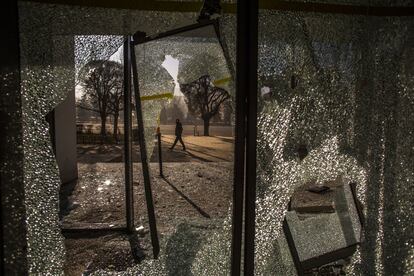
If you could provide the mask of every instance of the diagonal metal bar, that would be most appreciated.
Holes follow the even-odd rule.
[[[144,131],[143,116],[142,111],[140,94],[139,87],[137,66],[136,62],[135,53],[133,42],[132,41],[130,45],[132,68],[133,80],[134,92],[136,111],[136,115],[138,127],[138,137],[140,149],[142,166],[144,181],[145,193],[150,230],[154,258],[158,258],[159,253],[160,249],[156,224],[156,220],[154,208],[150,177],[149,172],[147,153],[145,141]]]
[[[201,28],[201,27],[205,27],[210,25],[217,24],[217,19],[213,19],[211,20],[207,20],[193,24],[182,27],[164,32],[153,35],[148,35],[142,36],[142,32],[137,32],[134,36],[134,42],[133,42],[135,45],[144,43],[174,35],[188,31],[189,31]]]
[[[125,168],[125,179],[126,211],[126,215],[127,229],[131,234],[134,230],[134,210],[133,187],[133,180],[132,157],[132,147],[131,134],[132,130],[131,113],[131,50],[130,52],[131,37],[127,36],[124,42],[124,85],[124,131],[124,146]]]

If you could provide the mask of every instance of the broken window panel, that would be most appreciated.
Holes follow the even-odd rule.
[[[122,124],[122,80],[123,68],[116,50],[119,46],[119,37],[103,36],[81,36],[75,38],[75,55],[76,81],[75,92],[77,156],[78,178],[69,185],[63,185],[61,196],[66,205],[66,210],[62,210],[65,214],[63,220],[63,228],[93,228],[98,226],[103,228],[118,227],[124,224],[124,214],[123,161],[122,140],[120,128]]]
[[[233,164],[233,124],[234,116],[231,102],[234,96],[232,89],[232,76],[214,25],[210,24],[206,26],[195,27],[190,30],[167,35],[135,36],[137,44],[134,49],[136,57],[137,74],[144,126],[147,159],[149,163],[150,178],[156,217],[156,225],[160,238],[161,250],[157,260],[150,263],[145,261],[137,267],[138,271],[155,271],[160,274],[171,273],[181,275],[192,273],[196,275],[207,274],[228,273],[230,266],[230,244],[232,174]],[[145,236],[148,231],[148,215],[145,207],[136,213],[137,229]],[[142,201],[144,197],[144,180],[140,171],[136,177],[141,185],[135,195]],[[141,164],[135,164],[135,170],[141,170]],[[157,130],[160,135],[157,141]],[[158,163],[162,157],[162,165]]]
[[[77,169],[79,175],[76,179],[64,184],[61,189],[61,206],[62,228],[66,230],[87,229],[106,229],[124,227],[125,221],[124,153],[123,92],[123,73],[122,48],[118,48],[123,37],[115,36],[80,36],[75,38],[75,68],[76,72],[75,85]],[[64,143],[63,137],[56,140],[57,144]]]
[[[408,240],[402,229],[408,220],[402,220],[399,212],[383,208],[395,204],[406,210],[408,202],[406,186],[399,179],[408,177],[404,169],[399,166],[397,178],[381,158],[394,156],[392,142],[386,146],[383,141],[394,141],[391,134],[403,135],[408,125],[407,119],[398,120],[408,107],[406,89],[408,85],[405,56],[410,38],[408,31],[410,24],[403,18],[382,18],[362,16],[288,12],[282,13],[262,10],[259,19],[259,92],[259,101],[258,121],[255,267],[257,275],[273,274],[278,275],[290,271],[290,275],[298,274],[327,273],[334,275],[367,273],[374,274],[392,273],[396,266],[380,257],[388,249],[377,239],[381,231],[401,248],[396,254],[405,258],[409,255],[409,248],[397,239],[396,230],[402,239]],[[364,218],[359,224],[355,211],[343,212],[343,207],[352,202],[348,186],[350,182],[356,183],[356,200],[362,202]],[[339,191],[329,185],[340,176],[345,178]],[[356,253],[341,255],[332,254],[356,246]],[[282,228],[284,219],[291,233],[290,242]],[[404,165],[410,158],[401,152],[398,158]],[[306,190],[306,183],[313,183],[312,192]],[[306,195],[320,192],[320,199]],[[294,250],[298,256],[300,262],[295,264]],[[394,52],[399,53],[387,58],[387,53]],[[395,192],[401,200],[397,205]],[[326,257],[327,263],[318,258],[322,256]],[[400,266],[399,271],[403,274],[407,272]],[[396,222],[398,216],[403,224]],[[395,184],[384,183],[385,179]]]

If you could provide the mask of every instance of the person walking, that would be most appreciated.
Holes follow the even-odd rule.
[[[176,136],[175,140],[173,144],[173,145],[168,149],[173,150],[177,142],[180,141],[181,144],[183,148],[183,151],[187,150],[186,149],[185,145],[182,139],[183,126],[182,125],[179,119],[176,119],[175,136]]]

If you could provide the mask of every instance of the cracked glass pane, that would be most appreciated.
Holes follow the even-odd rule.
[[[412,36],[408,31],[412,23],[407,19],[309,13],[281,13],[262,10],[259,19],[259,95],[257,167],[256,236],[256,275],[279,274],[290,271],[292,275],[300,270],[305,273],[324,273],[353,275],[361,273],[380,274],[398,270],[402,274],[411,273],[414,267],[407,265],[413,253],[407,243],[411,238],[402,231],[412,220],[408,217],[402,218],[402,213],[408,210],[408,193],[407,181],[412,181],[412,175],[407,174],[404,164],[413,160],[403,149],[397,146],[395,138],[389,136],[392,131],[399,137],[407,134],[407,128],[413,118],[405,115],[411,104],[409,74],[406,58]],[[391,252],[398,256],[398,266],[382,257]],[[388,157],[400,164],[394,170],[387,166]],[[384,244],[397,242],[397,235],[400,239],[398,249],[392,249]],[[350,196],[349,183],[356,183],[355,195]],[[361,201],[361,215],[355,210]],[[354,247],[357,249],[349,252],[344,249]]]
[[[123,145],[124,138],[123,97],[123,65],[122,46],[123,36],[104,36],[74,36],[75,68],[75,93],[76,123],[76,146],[77,178],[63,184],[60,195],[61,201],[61,224],[63,229],[94,228],[108,228],[125,227],[125,210],[124,206],[125,188]],[[57,137],[57,146],[65,143],[61,138]],[[59,129],[62,125],[57,125],[54,129]]]

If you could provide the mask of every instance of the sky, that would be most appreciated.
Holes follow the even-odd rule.
[[[175,85],[174,92],[174,96],[183,96],[183,94],[180,89],[179,86],[177,79],[178,72],[179,62],[176,58],[175,60],[171,55],[166,55],[165,58],[164,63],[163,61],[162,65],[168,72],[172,77],[174,79]]]

